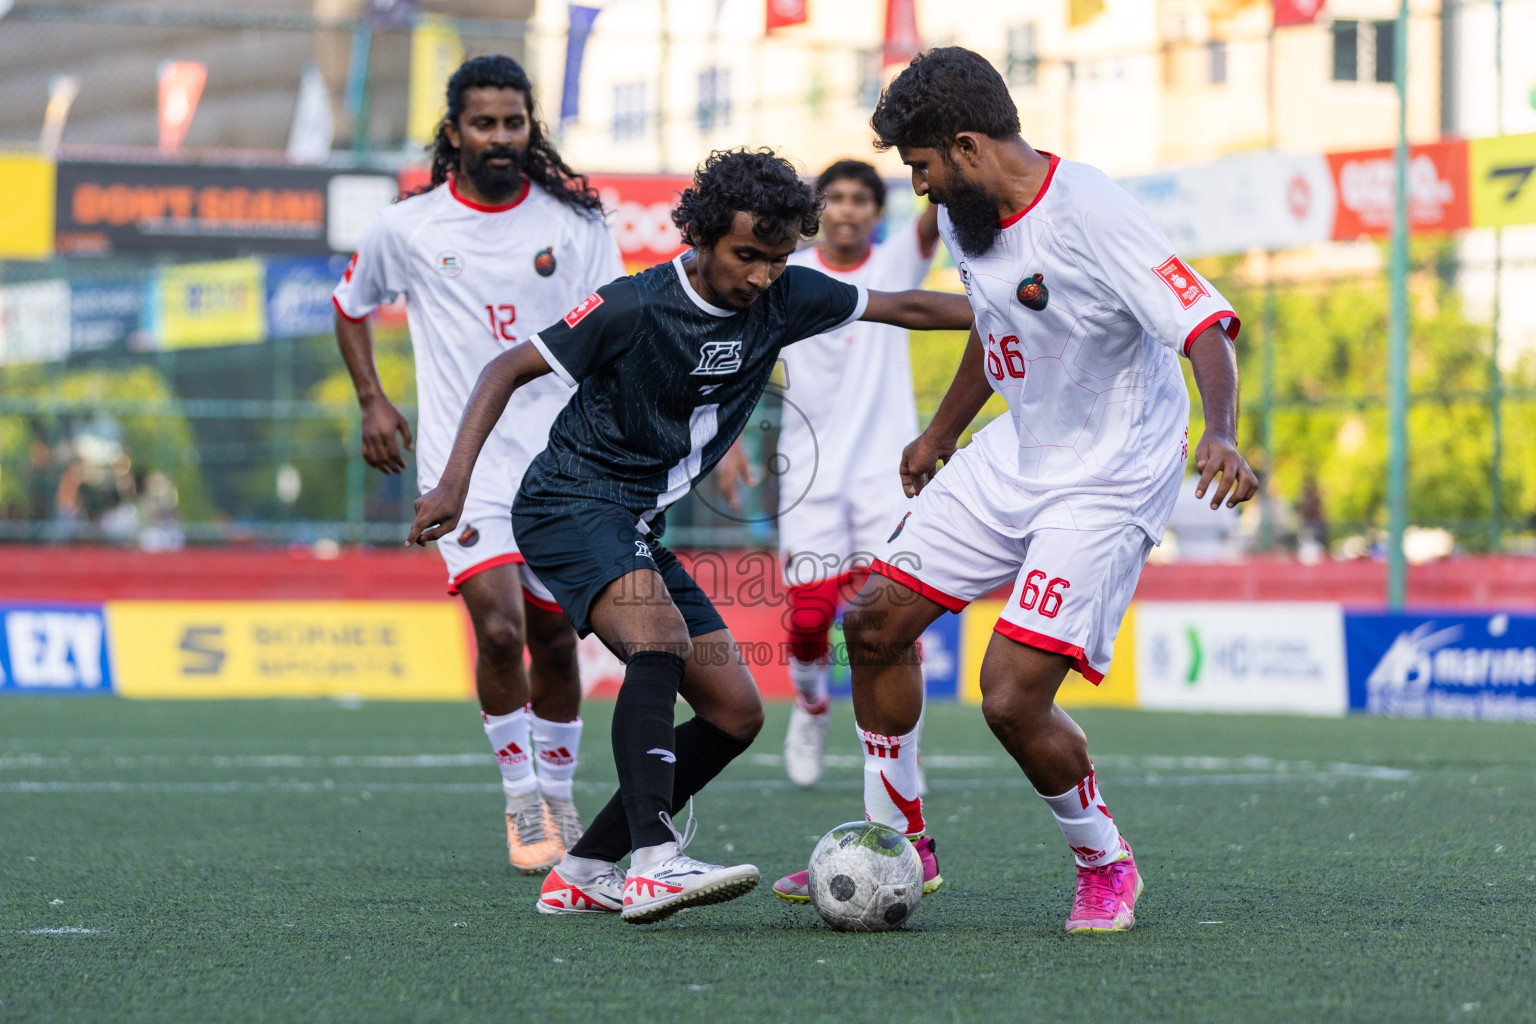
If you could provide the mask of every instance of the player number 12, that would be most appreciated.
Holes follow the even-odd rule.
[[[488,304],[484,306],[488,316],[493,336],[506,341],[516,341],[517,339],[511,329],[516,317],[515,305],[511,304],[504,304],[494,305]]]

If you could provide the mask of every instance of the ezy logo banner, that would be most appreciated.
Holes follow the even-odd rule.
[[[112,689],[105,624],[100,606],[55,604],[39,605],[0,604],[0,693],[110,693]]]

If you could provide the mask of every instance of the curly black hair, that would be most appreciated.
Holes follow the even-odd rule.
[[[742,148],[713,151],[695,173],[692,186],[683,191],[671,218],[689,244],[706,249],[730,232],[737,211],[754,214],[753,234],[764,242],[776,244],[797,236],[813,238],[819,228],[820,202],[810,186],[800,178],[792,165],[769,147],[753,150]]]
[[[818,197],[824,197],[827,188],[837,181],[850,180],[863,185],[871,191],[878,209],[883,209],[886,201],[886,184],[874,167],[866,162],[853,159],[844,159],[835,162],[826,168],[816,180],[816,192]]]
[[[587,176],[575,172],[565,163],[549,140],[546,128],[538,118],[531,80],[524,69],[512,58],[502,55],[486,55],[464,61],[447,82],[447,112],[431,146],[432,160],[430,184],[410,194],[430,191],[442,185],[458,167],[459,151],[449,140],[447,124],[456,124],[464,109],[464,94],[468,89],[480,87],[515,89],[525,96],[530,119],[530,136],[527,151],[518,165],[524,177],[543,188],[558,201],[581,212],[601,217],[604,211],[596,189],[589,185]]]
[[[946,160],[957,134],[967,131],[981,133],[995,139],[1010,139],[1022,134],[1017,109],[1001,75],[984,57],[961,46],[934,48],[915,56],[882,93],[871,118],[878,150],[885,151],[896,147],[937,149]]]

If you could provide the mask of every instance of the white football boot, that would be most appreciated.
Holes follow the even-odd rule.
[[[659,921],[683,909],[729,901],[750,892],[758,884],[760,876],[757,868],[749,864],[723,866],[706,863],[688,856],[683,852],[695,835],[697,827],[691,808],[684,832],[678,832],[666,812],[660,812],[660,818],[675,837],[675,852],[643,870],[636,870],[632,865],[624,880],[622,919],[630,923],[641,924]]]
[[[561,872],[561,866],[557,865],[550,871],[543,884],[537,904],[537,911],[544,914],[592,914],[617,913],[622,909],[625,874],[617,865],[608,865],[607,870],[588,878],[581,877],[576,871],[568,870],[569,878]]]
[[[792,782],[805,788],[814,785],[822,775],[824,746],[830,715],[830,701],[825,697],[816,705],[807,705],[802,697],[797,696],[793,704],[784,746],[784,762],[788,776]]]

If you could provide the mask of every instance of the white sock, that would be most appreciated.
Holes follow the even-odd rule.
[[[576,768],[583,722],[578,718],[570,722],[546,721],[530,713],[532,739],[536,751],[538,784],[544,798],[570,801],[572,797],[572,781]]]
[[[630,873],[642,873],[656,864],[678,854],[678,845],[674,840],[660,844],[635,850],[631,852]]]
[[[828,698],[830,665],[827,661],[802,662],[791,655],[789,659],[789,674],[799,696],[804,704],[814,707],[823,703]]]
[[[494,752],[501,774],[504,793],[509,801],[522,797],[536,790],[538,786],[530,753],[531,747],[528,714],[521,708],[509,714],[499,716],[483,715],[485,732]]]
[[[577,857],[567,853],[557,867],[560,876],[570,883],[579,885],[592,883],[612,869],[614,865],[612,863],[595,859]]]
[[[903,736],[893,737],[857,729],[858,736],[864,751],[864,800],[867,819],[894,828],[910,838],[921,834],[925,829],[918,783],[917,748],[918,728]]]
[[[1095,772],[1091,769],[1089,774],[1072,789],[1058,796],[1041,796],[1050,809],[1079,866],[1087,868],[1102,866],[1119,859],[1123,854],[1120,835],[1098,787]]]

